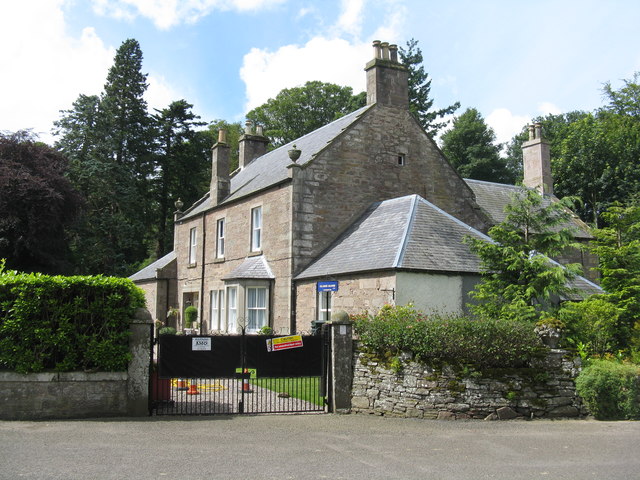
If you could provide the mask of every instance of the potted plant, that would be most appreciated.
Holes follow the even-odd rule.
[[[552,349],[557,348],[560,340],[562,330],[565,326],[561,320],[552,317],[548,317],[537,322],[534,331],[540,338],[545,345]]]
[[[191,305],[186,308],[184,312],[185,324],[185,333],[193,333],[195,323],[198,315],[198,311],[196,307]]]

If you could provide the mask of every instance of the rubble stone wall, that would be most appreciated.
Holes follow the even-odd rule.
[[[582,417],[586,413],[576,392],[574,380],[580,370],[580,359],[569,359],[565,350],[550,350],[549,355],[531,368],[515,369],[501,369],[483,373],[446,366],[434,367],[410,361],[403,362],[401,367],[393,369],[356,347],[351,412],[389,416],[440,419],[485,419]]]

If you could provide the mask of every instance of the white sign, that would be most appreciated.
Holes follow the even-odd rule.
[[[193,337],[192,340],[192,351],[211,351],[211,337]]]

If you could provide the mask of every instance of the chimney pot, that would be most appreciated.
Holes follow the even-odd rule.
[[[261,125],[257,125],[256,128],[256,135],[259,136],[264,136],[263,130],[263,126]]]
[[[218,143],[221,143],[226,144],[227,142],[227,133],[225,129],[220,129],[218,133]]]
[[[528,125],[529,139],[529,140],[533,140],[535,137],[535,131],[534,126],[535,125],[532,124]]]
[[[542,139],[542,124],[540,123],[536,123],[534,124],[535,130],[535,138],[540,139]]]
[[[373,41],[374,55],[374,59],[377,59],[382,58],[380,46],[381,42],[379,40],[375,40]]]
[[[245,128],[244,130],[245,134],[250,135],[253,133],[253,124],[251,120],[246,120],[245,124]]]
[[[382,59],[385,60],[389,60],[389,43],[387,42],[383,42],[381,43],[382,51]]]
[[[398,48],[396,44],[391,44],[393,45],[389,45],[390,57],[391,61],[395,63],[398,63]]]

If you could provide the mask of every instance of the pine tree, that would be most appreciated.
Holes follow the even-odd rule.
[[[505,221],[489,229],[490,241],[468,237],[467,241],[471,250],[479,256],[482,267],[482,280],[470,295],[479,302],[471,307],[474,313],[483,317],[505,319],[537,320],[543,312],[552,309],[550,298],[568,292],[568,281],[580,272],[579,264],[561,265],[548,260],[569,248],[575,246],[571,229],[567,227],[570,217],[566,202],[547,202],[534,190],[524,190],[515,196],[506,209],[507,215]]]
[[[424,69],[423,62],[423,56],[421,50],[418,46],[418,41],[413,38],[406,42],[407,48],[399,47],[399,54],[402,62],[409,70],[409,96],[410,110],[428,134],[433,137],[437,136],[440,130],[447,126],[448,122],[441,120],[447,115],[451,115],[460,107],[460,103],[456,102],[450,106],[437,110],[433,110],[434,99],[430,98],[431,80]]]
[[[63,117],[56,124],[59,139],[57,144],[70,158],[69,178],[87,199],[87,208],[71,233],[71,248],[74,254],[77,273],[92,274],[129,275],[146,258],[150,247],[148,237],[152,224],[150,189],[150,178],[153,168],[147,107],[143,96],[147,87],[146,76],[141,73],[142,55],[137,41],[130,39],[125,41],[117,51],[102,94],[99,98],[80,95],[70,110],[63,112]]]
[[[155,231],[156,256],[160,257],[171,251],[173,234],[172,223],[173,202],[179,198],[187,205],[192,204],[206,189],[200,189],[203,177],[207,177],[208,167],[210,163],[208,154],[211,143],[204,144],[193,128],[204,125],[191,110],[194,106],[183,100],[173,102],[165,109],[157,110],[153,118],[156,142],[156,155],[154,159],[154,172],[152,184],[152,190],[156,207],[154,233]]]

